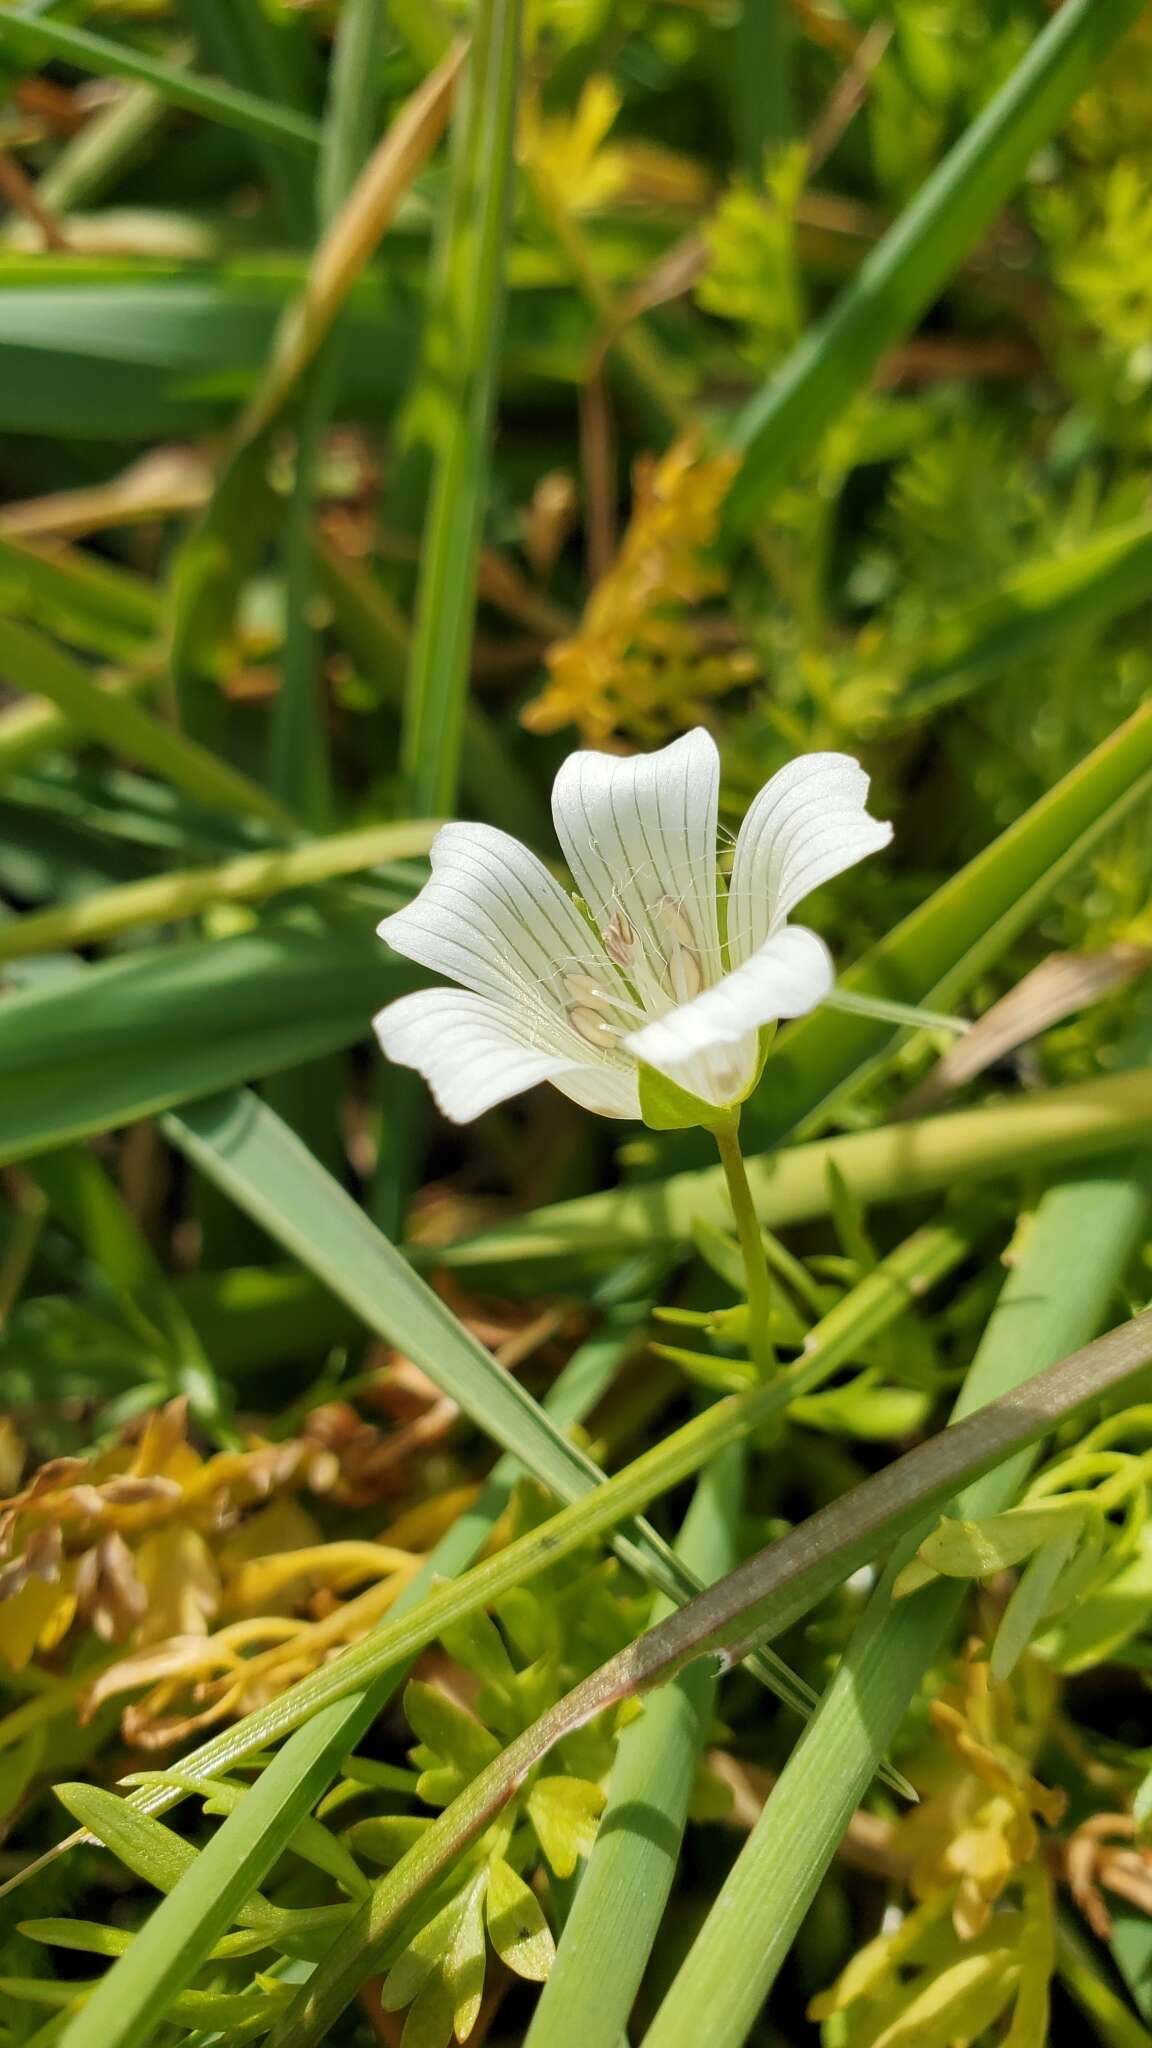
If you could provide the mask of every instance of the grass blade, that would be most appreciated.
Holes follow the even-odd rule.
[[[62,62],[97,76],[129,78],[151,87],[164,101],[266,141],[285,145],[297,151],[316,152],[320,142],[320,128],[305,115],[219,81],[205,79],[154,58],[133,47],[59,21],[32,17],[26,12],[6,11],[0,19],[0,52],[33,63]]]
[[[0,1007],[0,1161],[11,1162],[200,1096],[210,1076],[223,1088],[347,1046],[362,1036],[364,1015],[411,980],[387,965],[378,944],[337,934],[328,937],[287,929],[262,931],[217,941],[193,941],[62,976],[12,995]]]
[[[826,319],[810,329],[780,371],[737,417],[730,439],[745,455],[729,496],[725,517],[731,532],[746,531],[851,400],[865,385],[884,352],[912,328],[1019,181],[1032,155],[1051,135],[1098,65],[1141,12],[1142,0],[1068,0],[1037,38],[1013,73],[867,259]]]
[[[561,2048],[562,2043],[624,2043],[628,2017],[671,1890],[696,1770],[712,1716],[716,1680],[701,1662],[647,1699],[643,1716],[620,1737],[596,1841],[525,2040],[524,2048]],[[742,1489],[741,1452],[738,1446],[718,1458],[701,1479],[676,1548],[703,1584],[719,1578],[734,1563],[735,1527]],[[652,1620],[662,1619],[668,1606],[658,1602]]]
[[[213,867],[168,872],[139,882],[127,883],[42,912],[27,913],[0,924],[0,960],[78,948],[103,941],[142,925],[163,924],[198,915],[217,903],[258,903],[274,896],[426,853],[437,826],[434,820],[372,826],[322,837],[286,849],[241,856]]]
[[[502,328],[505,244],[512,196],[521,28],[521,0],[478,0],[464,90],[454,130],[452,184],[430,326],[429,354],[440,388],[441,426],[423,547],[402,746],[402,761],[412,807],[437,815],[452,808],[458,783],[481,528],[489,462],[489,436]]]
[[[9,619],[0,619],[0,672],[15,688],[47,698],[85,733],[154,772],[201,803],[259,817],[282,828],[293,824],[291,816],[263,787],[196,742],[159,721],[121,694],[103,690],[82,665],[32,630]]]

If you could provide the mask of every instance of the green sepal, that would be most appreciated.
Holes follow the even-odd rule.
[[[666,1076],[643,1062],[638,1062],[638,1078],[641,1115],[646,1126],[657,1131],[678,1130],[714,1126],[724,1114],[722,1110],[681,1088]]]

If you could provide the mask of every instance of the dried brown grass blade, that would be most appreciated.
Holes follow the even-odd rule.
[[[940,1107],[954,1091],[980,1075],[1000,1059],[1042,1034],[1049,1027],[1103,999],[1107,994],[1144,974],[1152,964],[1152,949],[1128,944],[1118,944],[1095,954],[1052,954],[988,1011],[964,1037],[958,1040],[900,1105],[895,1115],[901,1120],[919,1117]]]

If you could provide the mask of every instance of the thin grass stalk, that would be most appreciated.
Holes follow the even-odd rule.
[[[489,468],[489,444],[503,320],[505,248],[512,197],[522,22],[520,0],[477,0],[464,88],[454,128],[451,190],[430,320],[429,348],[444,379],[443,420],[426,520],[402,738],[402,765],[410,800],[417,814],[451,812],[458,787],[483,511]]]
[[[43,205],[54,217],[95,202],[157,133],[168,116],[165,100],[148,86],[138,84],[125,87],[107,106],[94,113],[77,134],[67,140],[37,181],[37,193]]]
[[[268,737],[267,784],[286,807],[313,831],[324,832],[331,820],[333,801],[329,741],[320,668],[321,640],[314,621],[314,591],[311,533],[315,479],[339,379],[338,338],[330,339],[305,376],[297,412],[293,485],[286,520],[283,559],[285,618],[279,685],[272,707]]]
[[[886,1753],[930,1664],[938,1657],[955,1624],[967,1590],[961,1581],[942,1581],[905,1601],[892,1602],[891,1581],[929,1525],[921,1524],[900,1547],[867,1607],[820,1708],[781,1776],[645,2038],[644,2048],[686,2048],[705,2037],[713,2048],[735,2048],[746,2039],[845,1828],[873,1777],[875,1757]],[[999,1300],[956,1406],[956,1418],[969,1416],[1010,1389],[1024,1387],[1072,1344],[1088,1339],[1109,1311],[1121,1276],[1146,1226],[1152,1204],[1152,1157],[1146,1154],[1131,1165],[1065,1184],[1046,1195]],[[1024,1450],[960,1494],[955,1513],[978,1518],[1012,1505],[1034,1454]]]
[[[282,828],[293,826],[291,815],[264,788],[205,747],[159,721],[122,694],[102,689],[84,666],[32,630],[9,619],[0,619],[0,671],[16,688],[48,698],[80,730],[146,768],[203,804],[257,816]]]
[[[743,0],[724,38],[723,52],[732,122],[741,163],[747,176],[758,183],[762,178],[766,151],[786,143],[795,131],[792,72],[794,31],[789,0]]]

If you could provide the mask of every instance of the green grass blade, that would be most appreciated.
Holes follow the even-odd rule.
[[[164,101],[266,141],[285,145],[297,151],[315,152],[320,145],[320,127],[301,113],[218,81],[201,78],[158,60],[131,46],[58,21],[32,18],[26,13],[7,11],[0,18],[0,54],[35,63],[63,62],[94,75],[133,79],[152,88]]]
[[[789,0],[743,0],[724,38],[722,55],[732,122],[741,163],[747,176],[758,183],[763,176],[765,151],[788,141],[795,129],[792,82],[793,30]]]
[[[379,109],[381,66],[385,51],[386,0],[347,0],[340,14],[333,51],[328,102],[318,177],[318,209],[321,220],[329,222],[348,195],[375,141]]]
[[[401,705],[410,646],[408,622],[382,583],[370,570],[317,537],[316,546],[318,577],[332,608],[340,638],[392,705]],[[460,779],[470,814],[499,824],[530,845],[544,850],[554,841],[545,806],[529,775],[513,754],[500,721],[473,700],[464,706],[464,743]]]
[[[179,0],[179,12],[185,17],[206,64],[233,88],[304,116],[308,111],[307,84],[299,58],[305,47],[299,35],[304,25],[279,12],[275,18],[265,6],[221,8],[212,0]],[[313,165],[303,151],[272,143],[267,137],[254,137],[255,154],[274,197],[281,226],[293,240],[307,238],[313,210]]]
[[[523,2048],[562,2048],[562,2044],[624,2043],[628,2018],[672,1886],[696,1770],[712,1717],[716,1681],[702,1662],[647,1698],[643,1716],[620,1737],[599,1831]],[[706,1584],[733,1566],[742,1480],[740,1447],[735,1446],[716,1461],[700,1481],[677,1546],[686,1564]],[[659,1601],[653,1619],[669,1610]]]
[[[429,363],[437,382],[440,423],[423,546],[401,756],[411,804],[415,810],[437,815],[453,807],[457,788],[468,684],[478,558],[489,467],[489,437],[502,331],[505,247],[512,196],[521,32],[521,0],[477,0],[463,90],[453,133],[452,185],[430,318]]]
[[[47,699],[32,698],[6,705],[0,711],[0,779],[48,752],[75,751],[83,745],[87,736],[66,713]],[[135,669],[103,674],[93,687],[112,698],[143,695],[153,686],[156,678],[147,671]]]
[[[1142,0],[1068,0],[1038,36],[1019,65],[867,259],[826,319],[811,328],[782,368],[736,418],[730,439],[745,455],[728,500],[726,518],[731,532],[746,531],[855,395],[865,388],[881,355],[913,327],[1020,180],[1032,155],[1049,139],[1106,54],[1141,12]]]
[[[965,1583],[943,1581],[902,1603],[890,1601],[891,1578],[919,1540],[914,1532],[901,1547],[859,1625],[821,1706],[789,1762],[644,2041],[644,2048],[691,2048],[705,2019],[710,2048],[736,2048],[745,2040],[852,1813],[869,1786],[876,1758],[886,1752],[928,1666],[940,1650],[964,1600]],[[1108,1314],[1120,1279],[1152,1209],[1152,1158],[1145,1153],[1136,1164],[1061,1185],[1045,1196],[988,1327],[954,1412],[959,1419],[1027,1381],[1094,1334]],[[1010,1506],[1033,1458],[1025,1451],[963,1491],[956,1512],[971,1518]]]
[[[148,769],[203,804],[254,815],[282,827],[293,824],[290,814],[261,786],[204,747],[161,722],[121,694],[102,689],[84,666],[32,630],[6,618],[0,620],[0,672],[10,684],[30,694],[46,697],[84,733]]]
[[[138,157],[159,135],[168,116],[166,101],[146,85],[129,85],[91,116],[77,134],[67,139],[37,181],[37,195],[45,209],[54,216],[67,215],[71,210],[94,204],[117,182],[125,165]]]
[[[108,963],[24,990],[0,1004],[0,1161],[7,1163],[201,1096],[211,1079],[221,1088],[348,1046],[363,1036],[364,1018],[411,979],[396,972],[373,940],[271,929],[213,942],[194,941]]]
[[[113,658],[139,657],[157,642],[160,630],[160,609],[155,591],[144,579],[87,552],[56,546],[52,552],[0,538],[0,605],[60,633],[80,648]]]
[[[299,779],[310,799],[316,799],[317,776],[309,757],[321,729],[305,583],[311,581],[308,538],[309,477],[315,442],[335,393],[328,380],[334,379],[340,358],[317,362],[396,209],[441,136],[459,60],[453,53],[419,86],[401,109],[345,203],[325,228],[299,295],[288,304],[275,328],[253,398],[234,427],[213,495],[178,553],[172,576],[171,662],[174,686],[184,723],[202,739],[217,740],[223,729],[226,709],[215,678],[227,651],[242,586],[255,571],[282,513],[269,476],[272,433],[304,383],[306,399],[292,515],[289,669],[276,720],[275,768],[283,779]]]
[[[328,738],[319,678],[320,638],[312,622],[314,591],[312,524],[316,469],[339,384],[339,334],[331,336],[305,376],[297,418],[295,474],[285,542],[286,623],[280,687],[273,707],[269,744],[269,783],[290,809],[318,829],[328,820],[332,799]],[[335,44],[323,141],[316,179],[316,213],[322,228],[330,227],[354,186],[372,146],[383,39],[383,0],[354,0],[342,13]]]

